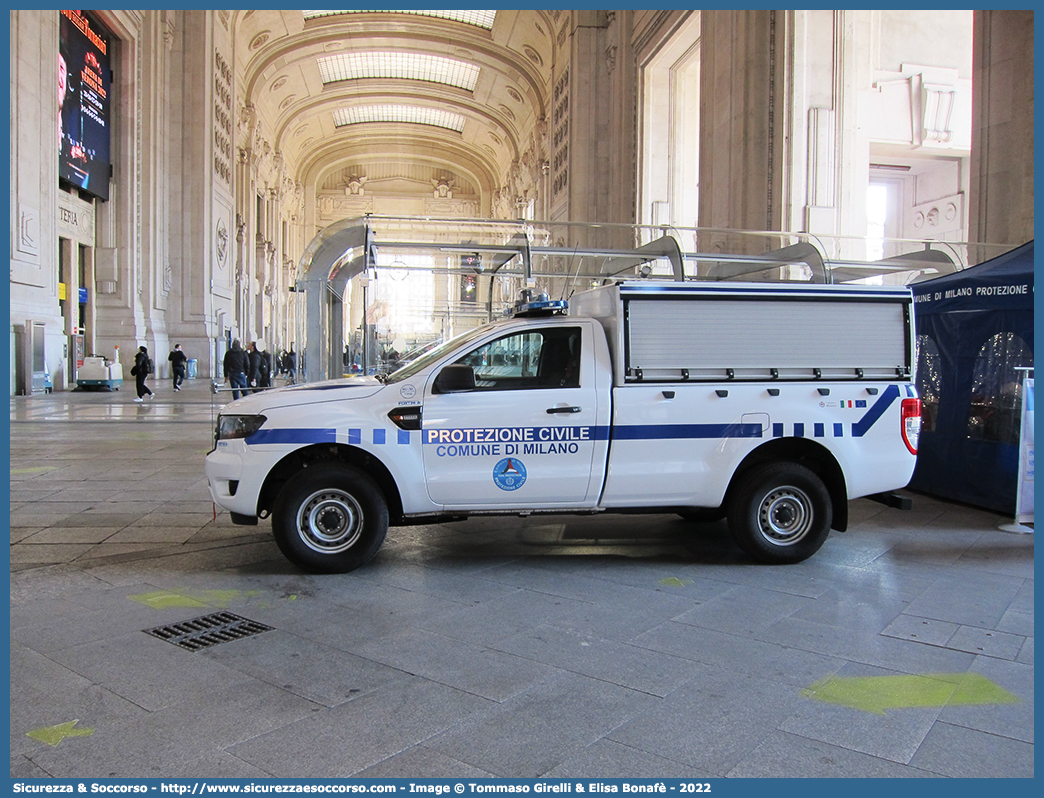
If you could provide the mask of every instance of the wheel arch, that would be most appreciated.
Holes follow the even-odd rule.
[[[383,492],[392,526],[402,520],[402,500],[394,478],[382,461],[367,451],[350,445],[323,443],[300,448],[287,455],[270,470],[259,494],[257,511],[259,516],[266,517],[271,513],[280,492],[288,480],[306,468],[320,467],[325,463],[334,463],[354,466],[362,470],[376,482]]]
[[[831,499],[833,519],[831,527],[839,531],[846,531],[848,524],[848,499],[846,482],[843,470],[832,453],[823,445],[807,438],[779,438],[765,443],[751,452],[743,459],[733,475],[726,493],[725,502],[726,507],[736,486],[741,480],[744,474],[754,467],[766,462],[794,462],[809,468],[824,482]]]

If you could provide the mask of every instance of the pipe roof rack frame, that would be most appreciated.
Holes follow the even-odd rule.
[[[439,219],[428,217],[394,217],[371,214],[338,221],[319,232],[307,246],[297,265],[297,336],[300,381],[313,381],[341,375],[346,371],[342,350],[354,331],[346,329],[345,320],[353,300],[348,282],[388,271],[388,256],[427,258],[434,266],[425,269],[430,274],[466,277],[470,281],[472,302],[462,322],[477,323],[488,320],[512,303],[519,288],[539,288],[553,298],[567,299],[576,287],[592,287],[620,279],[687,280],[794,281],[829,283],[876,280],[905,283],[957,269],[952,254],[939,247],[943,242],[903,242],[893,252],[921,246],[921,250],[868,262],[843,255],[867,246],[865,241],[826,240],[809,234],[718,229],[519,220]],[[446,319],[463,310],[452,305],[447,282],[442,290],[440,317]],[[478,279],[488,286],[485,313],[477,313]],[[373,335],[363,312],[362,335]],[[397,261],[399,272],[413,268]],[[363,362],[364,372],[373,364]]]

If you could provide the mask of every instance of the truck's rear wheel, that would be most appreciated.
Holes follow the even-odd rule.
[[[743,475],[733,491],[729,505],[728,521],[730,530],[737,544],[752,557],[761,562],[779,564],[795,563],[805,560],[819,550],[828,536],[832,520],[832,506],[828,490],[822,481],[813,471],[797,463],[781,462],[758,465]]]
[[[273,532],[278,546],[286,558],[304,570],[314,573],[345,573],[363,565],[372,559],[383,543],[389,523],[387,505],[379,487],[366,474],[351,466],[335,464],[324,464],[310,467],[288,481],[279,494],[273,509]]]

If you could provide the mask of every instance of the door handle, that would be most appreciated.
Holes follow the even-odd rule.
[[[553,407],[546,410],[547,414],[570,413],[577,413],[581,412],[582,408],[577,406],[562,406],[560,407]]]

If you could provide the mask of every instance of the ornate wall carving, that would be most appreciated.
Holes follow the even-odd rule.
[[[227,268],[229,252],[230,234],[225,219],[219,217],[216,224],[214,241],[215,257],[215,261],[219,269],[223,269]]]
[[[338,219],[351,218],[374,212],[374,197],[363,195],[343,195],[323,194],[317,198],[318,215],[324,220],[323,225],[328,224]]]
[[[556,82],[553,91],[553,103],[552,166],[552,196],[557,197],[568,186],[569,166],[569,141],[570,73],[567,68]]]
[[[910,230],[906,233],[907,237],[930,239],[941,239],[947,234],[961,231],[964,217],[963,207],[964,199],[963,195],[957,194],[927,203],[913,206],[910,215]]]
[[[443,198],[425,198],[424,214],[439,217],[465,217],[469,218],[478,217],[479,213],[479,203],[474,200]]]
[[[19,202],[19,216],[16,252],[23,256],[29,256],[28,259],[35,262],[39,258],[40,230],[40,218],[37,208]]]
[[[213,132],[214,154],[214,171],[227,187],[231,187],[232,175],[233,134],[232,121],[232,72],[221,52],[215,52],[214,77],[214,109]]]
[[[953,115],[957,100],[957,92],[954,86],[921,83],[921,116],[922,122],[921,143],[937,142],[942,143],[950,142],[954,138]]]

